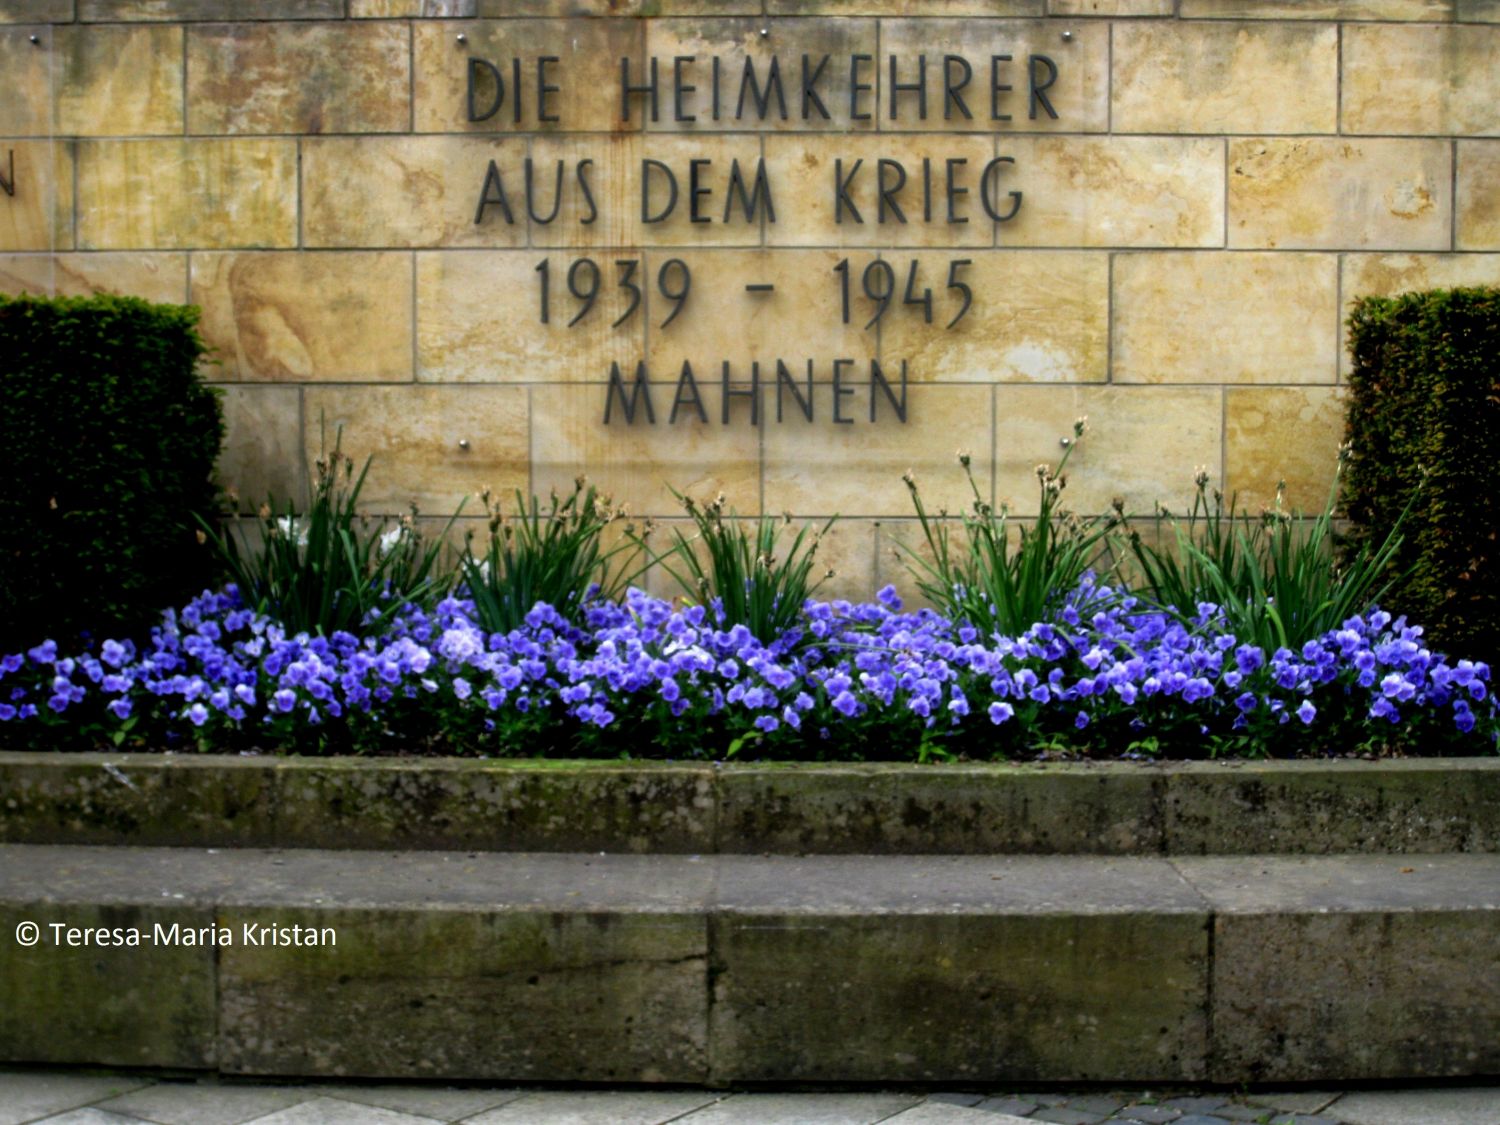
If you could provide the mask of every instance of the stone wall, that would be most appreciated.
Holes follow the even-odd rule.
[[[1341,433],[1342,318],[1355,295],[1500,280],[1500,10],[1500,0],[43,0],[4,0],[0,13],[0,235],[0,291],[122,292],[201,305],[231,426],[221,475],[249,498],[301,488],[304,458],[339,424],[350,452],[377,454],[367,495],[375,508],[445,514],[476,488],[548,490],[584,472],[641,514],[677,514],[670,488],[725,496],[738,511],[846,516],[829,543],[839,591],[860,594],[898,574],[888,548],[912,532],[903,471],[914,469],[931,506],[967,501],[955,451],[971,450],[985,496],[1034,512],[1036,463],[1056,459],[1074,417],[1087,414],[1092,429],[1070,464],[1070,498],[1082,509],[1183,503],[1199,465],[1255,506],[1284,478],[1292,504],[1322,505]],[[622,393],[606,406],[612,364],[630,393],[645,362],[655,422]],[[865,287],[896,290],[880,320]],[[656,120],[644,91],[656,64]]]

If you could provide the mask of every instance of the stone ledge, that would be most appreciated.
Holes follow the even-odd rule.
[[[0,752],[0,842],[14,843],[658,853],[947,854],[1079,854],[1146,855],[1500,852],[1500,759],[951,765],[784,765],[447,759],[327,759],[146,754],[59,754]]]
[[[1492,1074],[1500,1070],[1500,994],[1473,985],[1500,969],[1500,856],[1191,858],[970,856],[925,857],[639,856],[100,848],[0,845],[0,1061],[210,1068],[226,1074],[717,1084],[750,1082],[1313,1081]],[[82,927],[223,926],[230,938],[213,944],[105,948],[54,944],[49,922]],[[243,926],[333,928],[334,945],[267,945],[243,940]],[[23,949],[12,935],[27,920],[46,927],[42,945]]]

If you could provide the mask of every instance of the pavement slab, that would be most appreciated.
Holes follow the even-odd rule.
[[[882,1094],[831,1094],[750,1094],[734,1095],[677,1119],[683,1125],[873,1125],[919,1103],[922,1099],[918,1095]]]
[[[1500,1125],[1500,1087],[1482,1088],[1451,1088],[1381,1091],[1354,1091],[1345,1094],[1337,1100],[1328,1112],[1349,1125]]]
[[[720,1095],[692,1092],[539,1091],[531,1093],[497,1108],[483,1112],[465,1121],[465,1125],[533,1125],[544,1122],[548,1125],[658,1125],[679,1119],[695,1110],[717,1102]]]
[[[18,1125],[79,1107],[150,1085],[149,1080],[124,1077],[78,1075],[65,1072],[45,1072],[33,1073],[0,1071],[0,1125]]]
[[[320,1090],[292,1087],[227,1085],[214,1082],[188,1083],[164,1082],[97,1103],[97,1108],[143,1118],[159,1125],[240,1125],[319,1096]]]

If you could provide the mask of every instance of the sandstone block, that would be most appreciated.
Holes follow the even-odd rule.
[[[54,29],[47,27],[18,27],[0,29],[0,72],[6,76],[6,97],[0,100],[0,136],[10,137],[49,136],[55,131],[54,92],[52,69]],[[29,42],[32,35],[38,35],[41,45]],[[0,26],[9,21],[0,15]]]
[[[1048,14],[1055,16],[1106,16],[1125,17],[1148,16],[1168,16],[1174,14],[1175,0],[1048,0]]]
[[[90,249],[289,247],[296,244],[297,206],[297,158],[295,141],[262,139],[208,140],[81,140],[78,155],[79,246]]]
[[[375,386],[370,387],[317,387],[304,390],[304,448],[309,462],[319,455],[321,447],[331,449],[336,431],[343,428],[342,450],[360,466],[367,455],[375,455],[362,497],[363,507],[375,514],[403,514],[413,502],[427,516],[450,516],[464,499],[486,488],[503,495],[528,486],[528,390],[519,387]]]
[[[69,135],[102,136],[181,134],[183,130],[183,30],[178,27],[74,27],[54,29],[53,40],[56,57],[56,115],[58,132]]]
[[[631,123],[622,122],[620,101],[621,59],[630,59],[633,82],[644,82],[643,44],[645,33],[642,21],[611,19],[506,19],[456,24],[450,21],[416,23],[413,28],[413,83],[414,117],[417,131],[501,133],[568,131],[614,132],[640,129],[642,114],[637,106]],[[558,91],[545,95],[546,116],[558,120],[542,120],[541,76]],[[484,118],[470,121],[469,84],[471,68],[475,76],[473,113]],[[517,100],[512,60],[519,60],[522,96]],[[504,89],[497,88],[492,70],[499,70]],[[541,57],[556,59],[542,70]],[[464,44],[456,43],[458,33],[467,36]]]
[[[13,0],[0,11],[0,24],[17,23],[62,23],[71,21],[74,17],[74,0]]]
[[[991,499],[988,468],[994,448],[990,407],[992,390],[986,386],[909,386],[906,421],[901,423],[883,390],[874,385],[864,365],[850,365],[841,384],[840,411],[847,424],[837,421],[832,401],[835,385],[828,383],[814,388],[815,412],[811,424],[800,414],[788,414],[784,423],[767,425],[765,437],[765,493],[767,510],[842,516],[901,516],[914,513],[903,473],[913,472],[929,512],[944,506],[954,512],[971,507],[974,498],[957,458],[959,449],[971,453],[976,481],[986,502]],[[899,364],[885,370],[899,398]]]
[[[1457,225],[1456,248],[1463,250],[1500,250],[1500,141],[1460,141],[1457,145]]]
[[[1457,0],[1456,20],[1470,22],[1500,22],[1500,0]]]
[[[408,136],[316,138],[302,142],[304,244],[313,247],[519,246],[526,242],[525,206],[513,207],[509,223],[498,206],[486,209],[483,223],[475,220],[491,161],[510,192],[522,182],[525,140],[472,137]]]
[[[906,16],[933,14],[931,0],[768,0],[770,15],[883,16]],[[953,16],[1041,16],[1045,14],[1045,0],[944,0],[941,14]]]
[[[1225,473],[1222,487],[1226,496],[1237,494],[1243,507],[1253,513],[1275,502],[1278,483],[1285,481],[1284,506],[1287,511],[1313,515],[1321,513],[1329,500],[1345,426],[1341,388],[1330,387],[1229,387],[1225,392]]]
[[[1450,178],[1452,170],[1450,144],[1440,141],[1393,139],[1246,138],[1229,140],[1229,245],[1236,248],[1446,250],[1451,236]]]
[[[939,136],[894,133],[881,135],[809,136],[771,135],[764,139],[765,158],[777,196],[777,222],[766,231],[770,246],[992,246],[995,226],[977,201],[981,175],[996,153],[991,136]],[[993,177],[1001,184],[996,212],[1004,215],[1008,204],[1003,195],[1020,174],[1007,168]],[[1002,147],[1026,146],[1028,138],[1005,138]],[[879,196],[883,184],[889,205],[882,205]],[[1025,168],[1019,154],[1015,168]]]
[[[4,141],[3,149],[7,181],[13,180],[14,194],[0,194],[0,251],[39,251],[72,249],[74,245],[74,143],[37,140]]]
[[[1213,474],[1221,461],[1221,390],[1217,387],[1071,387],[1001,386],[996,388],[996,499],[1020,515],[1035,515],[1038,505],[1037,464],[1057,465],[1063,452],[1059,440],[1072,437],[1074,419],[1087,416],[1090,427],[1069,458],[1064,505],[1082,514],[1108,513],[1114,497],[1122,499],[1128,512],[1150,514],[1158,502],[1182,511],[1193,490],[1193,471],[1203,465]]]
[[[216,470],[220,483],[239,497],[246,510],[253,512],[269,498],[274,497],[279,511],[289,499],[300,507],[305,501],[307,486],[303,438],[301,388],[274,384],[265,386],[231,385],[221,388],[226,437]]]
[[[1181,0],[1180,16],[1184,18],[1294,19],[1341,20],[1438,21],[1450,19],[1454,10],[1454,0]]]
[[[1118,132],[1167,133],[1333,133],[1337,128],[1339,75],[1338,32],[1334,25],[1305,23],[1186,23],[1168,21],[1123,24],[1115,30],[1113,49],[1113,128]]]
[[[871,119],[855,121],[851,116],[851,54],[870,56],[860,73],[860,81],[874,84],[877,70],[876,21],[868,19],[787,21],[778,25],[769,37],[759,34],[767,21],[761,18],[654,19],[647,26],[645,56],[660,59],[660,120],[646,126],[652,130],[694,132],[721,130],[873,130],[874,90],[860,95],[861,112]],[[806,57],[810,75],[816,73],[820,56],[832,56],[815,87],[819,102],[803,100],[801,60]],[[695,87],[681,98],[681,117],[695,120],[679,120],[674,93],[679,73],[674,58],[693,59],[680,65],[681,85]],[[635,122],[645,117],[644,103],[638,99],[633,106]],[[764,92],[766,112],[758,110],[755,89]],[[717,98],[713,59],[719,60]],[[771,82],[773,59],[780,85]],[[751,74],[757,84],[753,90],[745,79]],[[829,117],[825,119],[817,107],[820,102]]]
[[[722,423],[720,383],[704,380],[703,394],[709,422],[702,422],[694,410],[682,408],[675,423],[669,420],[677,372],[669,378],[653,371],[651,389],[655,422],[648,422],[643,406],[637,405],[634,422],[627,422],[618,399],[614,404],[609,425],[604,423],[608,372],[600,371],[589,384],[544,385],[533,388],[533,487],[540,495],[554,487],[563,492],[581,474],[636,515],[681,515],[682,507],[670,491],[674,488],[703,502],[723,492],[727,505],[743,516],[761,512],[759,431],[748,423],[749,403],[739,399],[732,404],[731,424]],[[633,385],[631,371],[622,371],[627,386]],[[748,375],[743,364],[735,369],[735,375]]]
[[[412,269],[409,255],[402,253],[205,253],[193,256],[191,301],[203,309],[202,332],[222,363],[219,377],[231,381],[407,381],[412,376]]]
[[[1342,257],[1341,288],[1347,306],[1361,296],[1390,296],[1418,290],[1500,284],[1500,254],[1350,254]]]
[[[999,245],[1053,247],[1216,247],[1222,245],[1224,217],[1223,141],[1217,139],[1145,137],[1077,138],[1002,137],[998,143],[999,154],[1013,156],[1016,164],[1001,179],[1003,192],[1020,191],[1024,198],[1014,219],[995,228]]]
[[[644,351],[648,314],[644,295],[635,313],[616,328],[613,324],[630,308],[630,290],[619,283],[624,279],[643,290],[652,289],[655,275],[638,251],[613,251],[593,259],[595,273],[578,264],[581,256],[519,250],[422,252],[417,255],[417,374],[421,381],[492,383],[599,381],[616,361],[628,372]],[[597,284],[598,294],[590,311],[575,325],[568,324],[585,306],[570,295],[566,280],[571,272],[581,293]],[[541,279],[537,266],[547,261],[548,324],[540,321]],[[636,262],[631,276],[617,262],[622,260]]]
[[[1307,253],[1171,252],[1117,254],[1114,273],[1114,379],[1122,383],[1332,383],[1336,379],[1338,338],[1337,259],[1335,255]]]
[[[1107,378],[1109,267],[1107,255],[1088,251],[989,251],[971,256],[969,265],[953,269],[961,254],[927,254],[911,258],[885,254],[899,270],[896,281],[903,292],[911,261],[919,262],[919,290],[930,285],[934,293],[933,323],[926,323],[921,309],[893,306],[880,323],[882,357],[890,363],[907,358],[914,382],[1103,382]],[[946,327],[962,308],[962,292],[944,285],[951,278],[972,288],[972,307],[952,328]],[[851,282],[861,299],[854,305],[865,321],[875,309],[859,287],[860,277]]]
[[[159,302],[181,303],[187,299],[187,255],[179,253],[90,253],[54,255],[17,255],[0,258],[0,291],[67,296],[86,296],[98,293],[116,293]]]
[[[1352,25],[1344,30],[1343,129],[1352,134],[1500,135],[1500,28],[1469,25]]]
[[[78,0],[78,19],[82,22],[181,21],[223,21],[245,19],[244,0]],[[293,20],[342,19],[344,14],[344,0],[256,0],[255,18],[259,20]]]
[[[1109,38],[1106,25],[1089,23],[1071,29],[1071,39],[1060,43],[1057,24],[1046,21],[971,20],[922,18],[881,21],[879,123],[883,130],[906,128],[928,131],[1027,132],[1103,132],[1108,128]],[[966,118],[946,94],[945,54],[965,57],[974,73],[958,94],[972,116]],[[893,109],[890,96],[893,59],[897,67],[897,81],[911,85],[919,80],[918,58],[926,57],[927,119],[917,120],[918,101],[916,93],[901,93]],[[1014,88],[991,96],[995,82]],[[994,56],[1011,56],[1010,61],[992,64]],[[1031,83],[1042,89],[1038,97],[1031,96]],[[963,81],[962,72],[954,71],[952,83]],[[1053,76],[1043,58],[1057,71]]]
[[[187,29],[188,87],[188,131],[193,134],[356,133],[405,131],[409,123],[408,38],[405,27],[395,24],[309,24],[257,22],[198,26]]]

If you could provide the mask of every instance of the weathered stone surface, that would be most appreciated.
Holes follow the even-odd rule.
[[[983,1081],[1042,1079],[1188,1080],[1204,1077],[1207,936],[1202,901],[1157,860],[1117,860],[1108,871],[1084,869],[1063,857],[986,856],[891,860],[863,857],[775,858],[723,857],[711,943],[717,965],[711,1014],[714,1078],[729,1081]],[[830,972],[824,955],[838,949],[838,970]]]
[[[1457,217],[1456,248],[1463,250],[1500,250],[1500,142],[1460,141],[1457,146]]]
[[[14,170],[14,195],[0,196],[0,251],[39,251],[72,249],[74,245],[74,147],[72,143],[35,140],[5,141],[7,181]]]
[[[621,59],[629,58],[633,83],[645,82],[643,60],[644,25],[640,20],[582,19],[507,19],[457,24],[450,21],[419,23],[413,29],[413,91],[415,128],[420,132],[461,132],[504,133],[590,130],[604,133],[639,130],[643,115],[638,103],[629,123],[622,121],[619,94]],[[502,70],[503,97],[493,114],[471,122],[467,94],[471,59],[483,60]],[[559,89],[547,97],[547,113],[557,121],[541,121],[537,89],[538,59],[544,55],[558,60],[546,68],[547,83]],[[475,80],[475,109],[480,116],[490,109],[496,90],[492,75],[481,68]],[[522,92],[519,121],[515,116],[516,102],[510,59],[522,59]],[[666,107],[670,112],[670,91],[666,88]]]
[[[656,19],[647,25],[645,56],[660,59],[660,120],[647,128],[691,132],[718,130],[873,130],[873,92],[861,95],[861,110],[870,120],[853,120],[850,111],[850,55],[870,56],[860,73],[862,81],[874,82],[877,53],[876,20],[790,21],[777,26],[773,35],[761,36],[765,18]],[[824,54],[832,56],[815,89],[829,116],[826,121],[813,103],[803,102],[801,57],[807,56],[811,74]],[[682,63],[682,84],[696,88],[682,97],[682,114],[696,121],[677,121],[673,94],[676,78],[673,60],[679,56],[696,60]],[[742,107],[740,95],[748,61],[759,87],[767,93],[767,113],[762,117],[747,86]],[[769,69],[777,59],[781,96],[773,95]],[[644,118],[646,102],[638,98],[632,104],[633,122]],[[719,99],[714,98],[713,58],[720,59]]]
[[[1448,20],[1454,12],[1454,0],[1180,0],[1180,15],[1185,18],[1388,20]]]
[[[90,253],[54,255],[11,255],[0,257],[0,292],[29,292],[40,295],[83,296],[107,292],[139,297],[157,302],[182,303],[187,299],[187,255],[182,253]]]
[[[1321,512],[1328,503],[1336,470],[1339,444],[1344,440],[1344,414],[1341,389],[1332,387],[1228,388],[1225,392],[1225,494],[1235,495],[1250,512],[1274,504],[1278,482],[1285,482],[1284,509],[1311,515]]]
[[[771,246],[990,246],[995,225],[984,215],[977,198],[981,173],[994,155],[994,139],[988,136],[937,136],[920,134],[847,135],[843,136],[767,135],[764,140],[765,159],[777,196],[777,222],[766,231]],[[883,159],[899,162],[906,176],[902,189],[894,190],[900,175],[893,166],[885,173],[892,198],[904,221],[888,208],[883,219],[877,203],[879,163]],[[950,160],[966,162],[952,167],[953,186],[969,193],[954,195],[951,222],[946,188]],[[836,175],[848,183],[842,219],[836,206]],[[930,161],[931,192],[923,193],[923,159]],[[999,175],[1002,194],[1019,175],[1009,170]],[[1003,146],[1026,145],[1026,138],[1005,138]],[[996,209],[1002,215],[1009,204],[1002,198]],[[864,162],[855,172],[855,161]]]
[[[53,51],[51,47],[54,29],[43,27],[16,27],[0,29],[0,72],[6,76],[6,96],[0,100],[0,137],[48,136],[55,132],[54,91],[52,76]],[[29,40],[32,35],[38,36],[41,42],[35,45]],[[0,14],[0,25],[8,21]]]
[[[1451,238],[1451,147],[1444,141],[1389,139],[1246,138],[1229,140],[1228,217],[1229,246],[1236,248],[1446,250]]]
[[[331,926],[337,931],[337,949],[253,948],[241,945],[219,951],[219,1066],[229,1073],[252,1073],[690,1083],[706,1079],[706,905],[712,868],[666,857],[476,856],[448,853],[302,853],[284,869],[262,864],[226,895],[220,910],[238,923]]]
[[[84,140],[78,143],[78,243],[84,249],[154,249],[260,247],[290,247],[297,243],[297,153],[294,141],[262,139],[210,140]]]
[[[729,359],[738,378],[748,379],[750,362],[760,362],[762,386],[774,389],[777,359],[782,360],[805,394],[807,359],[814,358],[817,380],[830,380],[832,357],[856,359],[862,369],[876,354],[877,330],[865,328],[874,306],[871,302],[851,296],[850,323],[843,324],[837,263],[846,258],[850,263],[852,293],[859,294],[859,272],[875,257],[870,254],[846,255],[834,250],[735,250],[683,251],[675,256],[690,269],[693,290],[679,317],[662,327],[673,306],[651,292],[647,356],[652,374],[676,384],[684,362],[691,363],[696,380],[719,385],[724,361]],[[674,254],[659,250],[646,256],[648,289],[655,289],[662,267]],[[749,292],[747,285],[774,284],[773,292]],[[765,407],[775,416],[775,390],[768,390]],[[893,304],[887,321],[912,313]],[[675,266],[666,276],[670,285],[680,283],[680,270]],[[607,365],[590,367],[589,378],[607,370]],[[719,422],[722,412],[710,411],[710,419]],[[796,410],[795,404],[786,400],[784,410]]]
[[[854,765],[807,766],[744,766],[720,772],[719,848],[724,852],[875,855],[880,854],[1152,854],[1162,849],[1160,802],[1168,781],[1163,774],[1142,770],[1101,772],[1087,767]]]
[[[474,222],[489,163],[493,160],[509,192],[521,183],[526,144],[525,140],[446,136],[315,138],[302,142],[303,225],[305,245],[312,247],[524,246],[527,230],[524,203],[511,211],[514,222],[506,222],[499,208],[488,208],[483,223]]]
[[[1330,254],[1168,252],[1117,255],[1114,264],[1113,374],[1116,382],[1175,383],[1334,383],[1338,350],[1337,256]]]
[[[1342,124],[1345,132],[1383,134],[1494,135],[1500,132],[1500,28],[1468,25],[1358,25],[1345,28],[1343,42]]]
[[[958,130],[988,132],[1105,132],[1108,128],[1109,38],[1107,25],[1090,23],[1071,29],[1070,39],[1060,42],[1055,22],[1035,22],[920,18],[882,21],[880,29],[881,55],[879,82],[882,90],[877,115],[882,129]],[[945,95],[944,55],[965,56],[974,72],[961,95],[972,116],[966,119]],[[927,64],[927,118],[919,122],[916,92],[900,94],[894,118],[889,95],[892,59],[897,59],[897,81],[908,84],[918,80],[917,58],[925,56]],[[1034,104],[1028,91],[1028,60],[1035,55],[1050,58],[1058,71],[1054,83],[1042,93],[1057,117],[1053,117],[1039,98]],[[1014,89],[999,94],[996,106],[991,103],[991,83],[995,78]],[[992,57],[1012,55],[1012,62],[1000,64],[998,75],[991,72]],[[1049,75],[1042,64],[1037,64],[1039,83]],[[1002,119],[991,116],[996,108]]]
[[[520,250],[418,253],[417,258],[417,371],[422,381],[494,383],[599,381],[616,361],[628,374],[643,353],[647,320],[644,304],[619,328],[612,325],[629,309],[630,293],[617,283],[624,275],[613,254],[596,261],[596,275],[578,266],[577,287],[586,292],[590,278],[597,275],[599,295],[592,310],[572,328],[568,324],[583,306],[568,294],[567,276],[578,259]],[[544,258],[550,263],[548,324],[540,321],[541,280],[536,268]],[[654,274],[641,266],[649,260],[636,252],[633,283],[647,290],[654,284]]]
[[[528,407],[525,387],[374,386],[370,387],[311,387],[304,391],[304,446],[309,463],[320,454],[320,420],[330,449],[339,426],[343,429],[343,452],[361,465],[368,454],[376,455],[360,499],[370,512],[401,515],[414,502],[426,515],[450,515],[464,498],[488,488],[501,495],[527,486]]]
[[[815,416],[809,424],[800,412],[789,414],[783,424],[768,424],[765,435],[765,502],[767,510],[825,515],[876,516],[912,510],[903,472],[914,471],[930,511],[945,505],[951,511],[969,508],[974,499],[955,455],[960,448],[971,452],[976,467],[988,465],[993,447],[991,387],[951,385],[908,387],[908,421],[900,423],[889,400],[860,364],[845,370],[839,407],[849,424],[839,424],[834,413],[834,385],[827,382],[814,388]],[[884,370],[895,394],[900,399],[899,364]],[[990,499],[988,474],[975,472],[985,499]],[[872,408],[877,412],[877,422],[869,421]]]
[[[692,410],[680,410],[677,423],[669,421],[677,374],[653,373],[652,396],[655,424],[647,422],[643,406],[638,406],[634,423],[627,423],[617,397],[609,426],[604,423],[608,372],[599,372],[594,383],[571,385],[541,385],[532,389],[533,430],[532,487],[539,495],[554,487],[565,491],[581,473],[636,515],[681,515],[682,507],[672,494],[672,488],[701,501],[710,501],[722,491],[728,506],[744,516],[761,511],[759,432],[748,424],[748,401],[732,402],[732,424],[722,425],[720,384],[707,382],[702,389],[709,420],[705,425]],[[628,387],[633,385],[633,372],[621,370]]]
[[[74,17],[74,0],[11,0],[0,12],[0,24],[19,23],[57,23],[70,22]]]
[[[869,520],[850,519],[839,521],[819,537],[813,576],[818,579],[832,569],[832,577],[825,577],[814,593],[816,597],[826,600],[844,598],[853,601],[866,601],[878,587],[875,577],[875,554],[877,547],[877,523]],[[809,521],[794,521],[794,528],[810,524],[815,532],[822,526],[819,522]]]
[[[1500,22],[1500,0],[1457,0],[1456,18],[1461,21],[1478,22]]]
[[[1113,129],[1119,132],[1170,133],[1302,133],[1335,132],[1338,118],[1339,52],[1338,29],[1330,24],[1212,22],[1199,24],[1164,21],[1120,25],[1115,31],[1113,45]]]
[[[1174,14],[1175,0],[1048,0],[1048,14],[1055,16],[1077,15],[1082,16],[1114,16],[1123,17],[1146,16],[1165,16]]]
[[[148,21],[211,21],[245,19],[245,0],[78,0],[78,19],[83,22]],[[344,0],[255,0],[255,18],[260,20],[339,19],[343,17]]]
[[[996,500],[1023,516],[1037,513],[1038,492],[1035,468],[1040,462],[1056,466],[1062,453],[1060,439],[1072,436],[1074,419],[1088,417],[1091,427],[1075,448],[1067,464],[1068,486],[1063,498],[1068,508],[1083,513],[1107,513],[1114,498],[1122,498],[1127,511],[1151,513],[1158,502],[1182,511],[1193,490],[1192,478],[1196,467],[1218,464],[1221,447],[1221,390],[1217,387],[1081,387],[1001,386],[996,388]]]
[[[1346,304],[1364,296],[1393,296],[1400,293],[1427,289],[1500,284],[1500,254],[1347,254],[1342,258],[1341,285]]]
[[[235,491],[252,512],[270,496],[283,503],[291,499],[301,503],[306,489],[300,389],[294,386],[258,386],[234,385],[221,388],[226,437],[216,470],[219,481],[228,489]]]
[[[1088,252],[994,251],[970,256],[970,265],[951,270],[961,256],[925,254],[914,259],[890,257],[902,294],[912,260],[919,262],[916,293],[930,286],[934,296],[933,322],[927,324],[921,309],[894,304],[880,323],[882,356],[891,362],[908,358],[912,380],[920,382],[1104,382],[1107,376],[1109,283],[1108,255]],[[854,308],[864,324],[876,306],[862,295],[859,272],[851,275]],[[962,291],[948,287],[949,277],[972,288],[974,304],[959,322],[947,327],[963,306]]]
[[[100,136],[179,134],[183,131],[183,30],[178,27],[73,27],[53,29],[57,132],[67,135]]]
[[[1014,168],[1000,177],[1002,192],[1020,191],[1025,195],[1016,218],[996,228],[999,246],[1089,247],[1104,246],[1138,247],[1221,246],[1224,220],[1223,142],[1216,139],[1184,139],[1153,137],[1071,138],[1002,137],[998,144],[998,155],[1015,157]],[[1009,205],[1002,199],[996,209]]]
[[[884,16],[909,16],[931,13],[931,5],[925,0],[768,0],[769,12],[773,15]],[[945,0],[942,14],[953,16],[1040,16],[1044,14],[1045,0]]]
[[[206,253],[193,256],[191,302],[203,308],[202,331],[221,365],[214,377],[232,381],[409,381],[412,374],[412,269],[409,255],[394,253]]]
[[[274,841],[274,772],[230,758],[175,758],[164,755],[106,754],[67,755],[7,753],[3,758],[5,803],[0,811],[0,843],[118,845],[152,846],[237,844],[243,846],[270,846]]]
[[[1500,1001],[1493,989],[1475,987],[1475,974],[1488,972],[1500,934],[1500,873],[1495,856],[1443,855],[1405,862],[1400,858],[1364,856],[1317,859],[1260,856],[1248,870],[1245,859],[1178,859],[1173,864],[1210,902],[1214,911],[1213,1023],[1214,1079],[1259,1082],[1349,1081],[1378,1076],[1439,1076],[1492,1072],[1500,1062],[1500,1043],[1493,1031],[1500,1022]]]
[[[1490,762],[1412,759],[1380,762],[1376,768],[1360,762],[1267,761],[1238,763],[1232,768],[1189,767],[1170,771],[1165,778],[1163,834],[1168,855],[1299,853],[1303,854],[1493,852],[1500,837],[1500,771]]]
[[[0,1058],[16,1062],[198,1068],[215,1064],[214,947],[151,943],[157,926],[195,928],[213,923],[213,911],[205,902],[222,878],[175,861],[174,850],[7,847],[0,848],[0,923],[7,938],[0,946]],[[140,928],[144,933],[139,946],[56,943],[52,922],[66,928]],[[40,925],[40,944],[25,948],[11,937],[23,920]]]
[[[361,24],[231,23],[190,27],[187,32],[188,88],[188,131],[195,134],[340,133],[391,132],[405,130],[410,120],[407,28],[396,24]]]
[[[714,850],[716,822],[715,779],[708,767],[613,763],[464,761],[449,760],[378,763],[349,760],[287,760],[276,768],[278,838],[288,846],[346,848],[475,849],[507,851],[706,853]]]

